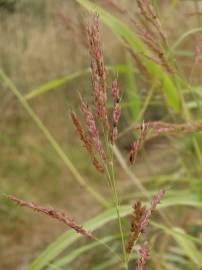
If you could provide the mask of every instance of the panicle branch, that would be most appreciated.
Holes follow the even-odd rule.
[[[99,28],[99,24],[98,15],[94,13],[93,18],[92,24],[91,26],[88,30],[89,42],[89,47],[91,59],[91,77],[93,89],[94,99],[95,103],[96,115],[102,122],[105,133],[108,137],[109,129],[109,125],[107,109],[107,95],[106,74],[106,70],[104,62],[104,58],[102,50],[100,44]]]
[[[75,112],[71,112],[71,115],[72,121],[80,138],[80,139],[84,144],[85,147],[91,158],[93,164],[99,173],[104,173],[104,169],[103,167],[96,158],[94,154],[93,143],[92,139],[88,136],[83,128],[81,123],[76,113]]]
[[[103,145],[100,139],[99,134],[99,130],[97,129],[93,114],[90,110],[88,105],[86,102],[82,101],[82,110],[85,116],[86,122],[88,129],[89,132],[92,137],[92,139],[94,143],[96,149],[101,159],[101,160],[106,161],[106,156]]]
[[[113,108],[112,125],[111,142],[113,144],[117,138],[118,136],[118,131],[117,127],[119,119],[121,115],[120,97],[120,91],[117,79],[115,79],[112,84],[112,96],[114,105]]]
[[[89,239],[93,239],[94,238],[92,234],[85,229],[79,224],[77,223],[71,218],[63,212],[56,210],[53,208],[49,208],[43,207],[37,204],[32,202],[28,202],[20,199],[12,195],[8,195],[7,198],[13,201],[19,205],[23,207],[26,207],[42,213],[60,221],[61,222],[65,223],[66,225],[74,230],[78,233],[84,236]]]

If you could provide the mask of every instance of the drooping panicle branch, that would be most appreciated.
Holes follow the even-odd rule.
[[[51,217],[52,218],[59,220],[59,221],[64,223],[69,227],[74,230],[78,233],[86,237],[87,238],[92,239],[94,238],[92,234],[85,229],[79,224],[77,223],[71,218],[63,212],[57,210],[53,208],[51,208],[43,207],[37,204],[32,202],[28,202],[20,199],[12,195],[8,195],[7,198],[13,201],[19,205],[23,207],[26,207],[42,213]]]
[[[91,26],[88,30],[89,40],[89,47],[91,59],[91,78],[92,82],[95,104],[96,116],[101,120],[104,130],[106,136],[107,134],[108,137],[109,129],[109,125],[107,109],[107,96],[106,73],[106,68],[105,68],[103,52],[101,48],[100,42],[99,29],[99,24],[98,15],[94,13],[93,18],[92,24]]]

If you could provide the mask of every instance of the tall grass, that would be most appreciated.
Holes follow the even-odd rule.
[[[32,270],[47,269],[60,269],[70,265],[85,253],[91,251],[96,247],[108,252],[106,258],[99,254],[99,259],[91,269],[142,269],[147,264],[149,269],[199,269],[202,264],[200,253],[202,242],[200,238],[201,219],[200,214],[202,203],[200,194],[197,190],[200,186],[201,171],[200,166],[202,161],[200,132],[201,126],[200,94],[197,87],[193,86],[190,78],[194,76],[195,69],[199,63],[201,47],[197,44],[189,76],[185,76],[175,56],[180,52],[176,50],[187,37],[202,30],[199,26],[182,34],[173,44],[168,41],[161,23],[161,8],[156,1],[137,1],[137,10],[140,20],[134,22],[133,18],[128,10],[113,1],[105,1],[105,7],[88,0],[76,0],[79,5],[89,11],[97,13],[101,21],[109,27],[121,41],[126,52],[126,64],[113,67],[105,68],[103,52],[100,46],[98,23],[95,14],[93,23],[89,31],[92,87],[94,91],[85,99],[81,100],[83,122],[77,112],[72,112],[72,119],[79,136],[87,151],[90,155],[90,159],[97,170],[102,175],[101,179],[108,187],[111,193],[111,202],[107,201],[99,191],[92,188],[89,181],[82,176],[30,106],[29,101],[51,90],[55,90],[59,86],[89,73],[89,68],[47,83],[33,90],[24,96],[2,70],[0,76],[4,86],[11,90],[73,175],[79,184],[104,208],[103,212],[85,223],[82,228],[91,231],[95,242],[85,244],[75,249],[73,245],[79,238],[78,230],[74,231],[70,230],[51,243],[26,269]],[[184,145],[175,152],[179,150],[180,168],[163,175],[151,177],[146,185],[137,177],[129,163],[135,163],[143,147],[159,136],[171,141],[172,145],[177,146],[175,136],[187,139],[182,141]],[[120,196],[119,183],[116,177],[122,170],[137,189],[127,196],[131,199],[142,197],[147,207],[143,207],[139,200],[133,207],[134,213],[126,198]],[[14,199],[17,203],[47,214],[59,220],[64,219],[64,215],[56,210],[44,208],[40,206],[31,204],[19,199]],[[112,86],[107,85],[106,70],[116,70],[119,76],[123,71],[127,81],[127,88],[119,91],[118,80],[115,75]],[[125,154],[120,151],[119,139],[126,138],[131,131],[134,137],[131,142],[129,161],[125,159]],[[147,121],[147,114],[152,106],[157,110],[161,108],[162,117],[161,121]],[[184,222],[178,219],[181,213],[189,213],[189,209],[199,217],[184,226]],[[106,224],[113,221],[118,221],[112,223],[112,233],[99,237],[95,236],[97,228],[105,228],[104,232],[108,232]],[[151,214],[157,206],[158,222],[150,221]],[[143,239],[146,234],[151,252],[150,257]],[[121,112],[123,116],[127,115],[128,125],[124,125],[123,120],[119,120]],[[159,205],[164,193],[162,186],[167,187],[167,195]],[[139,90],[141,86],[148,89],[144,97]],[[106,7],[120,13],[118,17],[109,12]],[[178,1],[172,1],[169,12],[171,13]],[[147,153],[143,153],[143,164],[146,168]],[[132,222],[126,222],[125,217],[132,213]],[[121,20],[121,16],[130,20],[129,25]],[[118,134],[118,122],[124,127]],[[67,248],[71,248],[68,255],[63,253]],[[74,229],[76,226],[67,222],[67,225]],[[150,222],[152,229],[147,229]],[[132,246],[128,249],[127,242]],[[93,102],[90,96],[94,96]],[[151,206],[147,203],[151,200]],[[109,94],[110,88],[112,99]]]

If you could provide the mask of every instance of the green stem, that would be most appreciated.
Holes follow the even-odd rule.
[[[117,187],[115,179],[114,167],[113,158],[113,150],[111,153],[111,163],[110,161],[112,176],[112,182],[114,190],[115,204],[118,220],[119,226],[121,237],[122,245],[124,260],[124,266],[126,270],[128,269],[128,265],[127,256],[125,245],[123,229],[120,215],[119,208],[120,204],[118,196]]]
[[[113,152],[110,146],[110,143],[108,137],[103,130],[105,145],[107,153],[108,162],[106,164],[106,175],[108,179],[109,184],[111,188],[113,196],[113,199],[115,207],[117,214],[119,228],[121,236],[122,247],[123,251],[123,264],[125,269],[128,270],[127,256],[125,246],[124,236],[121,219],[119,209],[119,204],[120,206],[118,195],[116,183],[115,178],[114,168],[113,161]]]

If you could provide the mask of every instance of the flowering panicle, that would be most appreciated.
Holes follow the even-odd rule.
[[[92,162],[95,167],[100,173],[104,173],[104,169],[97,159],[96,158],[94,154],[93,145],[92,139],[88,136],[83,128],[79,119],[76,113],[75,112],[71,112],[71,115],[72,121],[76,129],[81,141],[83,142],[85,147],[91,158]]]
[[[92,239],[94,238],[92,234],[85,229],[80,225],[78,224],[71,218],[63,212],[53,209],[55,208],[51,208],[41,207],[41,206],[34,203],[25,201],[18,198],[12,195],[7,196],[7,198],[15,202],[19,205],[23,207],[31,208],[32,209],[47,215],[64,223],[69,227],[76,231],[78,233],[86,237],[87,238]]]
[[[88,31],[89,39],[89,45],[91,60],[91,77],[93,89],[95,103],[96,115],[102,122],[106,136],[109,132],[109,125],[107,109],[107,95],[106,74],[106,69],[105,67],[103,53],[100,44],[99,30],[99,26],[98,15],[94,14],[93,19],[92,26],[90,27]]]
[[[156,10],[151,1],[149,0],[137,0],[137,4],[139,8],[140,12],[140,15],[142,15],[141,23],[139,24],[135,22],[137,21],[131,20],[134,22],[137,29],[139,35],[144,42],[151,50],[154,54],[154,56],[150,56],[144,55],[145,56],[152,61],[162,66],[166,69],[167,72],[172,74],[174,73],[174,69],[170,65],[168,61],[164,52],[164,47],[167,47],[167,41],[165,36],[162,30],[160,21],[159,21]],[[161,46],[161,41],[160,43],[159,36],[163,42],[163,46]]]
[[[146,207],[142,205],[140,201],[135,202],[133,206],[134,211],[132,215],[131,226],[131,236],[127,244],[127,245],[126,249],[128,253],[132,253],[131,252],[134,246],[135,242],[139,237],[141,235],[145,233],[145,231],[149,224],[151,217],[152,212],[156,209],[157,205],[159,204],[161,200],[164,196],[166,191],[163,189],[161,189],[154,197],[151,202],[151,204],[150,208],[146,209]]]
[[[136,261],[136,266],[135,270],[147,270],[147,267],[145,266],[150,255],[150,253],[147,247],[146,246],[147,243],[143,243],[140,247],[138,251],[139,251],[139,257]]]
[[[83,101],[82,104],[82,110],[85,116],[86,122],[88,129],[89,132],[92,137],[92,139],[94,143],[96,149],[101,159],[101,160],[105,161],[106,160],[106,156],[103,145],[100,139],[99,134],[99,130],[97,129],[93,114],[90,110],[88,105],[87,103]]]
[[[102,143],[99,129],[97,127],[97,123],[100,119],[104,134],[108,141],[110,128],[108,120],[107,101],[106,69],[105,69],[103,53],[101,49],[99,37],[99,29],[98,16],[94,13],[92,25],[88,30],[89,40],[90,45],[89,46],[91,58],[91,74],[93,90],[94,98],[95,115],[88,105],[87,102],[82,100],[82,111],[86,122],[85,129],[88,130],[88,134],[86,134],[76,114],[74,113],[71,114],[72,120],[80,137],[84,144],[87,150],[91,157],[93,164],[99,172],[104,172],[103,164],[101,163],[107,161],[107,157],[104,146]],[[118,136],[118,132],[117,125],[121,114],[120,97],[120,92],[117,79],[115,79],[112,85],[112,95],[114,107],[113,110],[112,120],[111,143],[114,143]],[[95,151],[101,160],[97,160],[94,154]]]
[[[132,143],[130,154],[129,158],[130,164],[134,164],[135,160],[136,162],[137,154],[140,148],[142,148],[143,145],[146,139],[147,133],[147,127],[144,123],[144,121],[141,126],[141,131],[140,138],[136,141]]]
[[[118,136],[118,131],[117,126],[119,119],[121,115],[120,97],[120,91],[117,79],[115,79],[112,84],[112,96],[114,105],[113,109],[112,124],[111,142],[113,144],[117,138]]]

